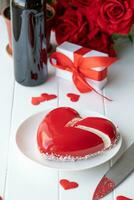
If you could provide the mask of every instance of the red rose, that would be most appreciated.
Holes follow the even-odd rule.
[[[58,0],[58,5],[62,6],[63,7],[67,7],[70,3],[72,0]]]
[[[62,1],[64,0],[58,0],[56,7],[56,15],[58,16],[62,16],[66,10],[66,8],[67,10],[69,5],[67,0]]]
[[[82,6],[86,7],[89,6],[90,2],[94,1],[92,0],[72,0],[72,4],[77,7],[81,7]]]
[[[98,17],[98,24],[102,30],[110,34],[116,33],[121,34],[128,34],[134,22],[134,0],[103,0],[101,6],[100,13]]]
[[[99,31],[95,33],[93,38],[93,34],[91,39],[90,36],[89,39],[89,40],[87,44],[87,47],[92,49],[97,50],[102,52],[110,54],[108,55],[111,56],[116,56],[116,53],[113,47],[114,45],[114,43],[111,37],[110,35],[109,37],[109,35],[98,30]],[[90,33],[89,37],[90,35],[93,33]]]
[[[100,12],[101,6],[102,5],[101,0],[93,0],[89,3],[91,4],[86,8],[84,10],[85,13],[82,14],[85,14],[91,26],[92,23],[92,27],[97,26],[99,25],[96,23]]]
[[[84,10],[85,13],[82,14],[85,14],[86,17],[90,27],[90,31],[89,36],[90,34],[89,38],[92,39],[100,30],[100,28],[97,23],[97,20],[100,12],[101,4],[100,0],[95,0],[91,2],[90,5],[91,6],[89,6],[85,9]]]
[[[55,31],[56,33],[56,39],[58,44],[60,44],[65,41],[67,41],[78,44],[83,45],[87,42],[87,36],[89,32],[89,26],[86,20],[79,10],[71,9],[73,8],[68,8],[62,17],[57,18],[56,23]]]

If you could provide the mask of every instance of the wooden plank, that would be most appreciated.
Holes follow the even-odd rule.
[[[0,63],[5,66],[0,68],[0,73],[5,75],[1,77],[0,83],[1,83],[2,98],[0,100],[2,119],[7,119],[0,125],[2,130],[7,134],[0,133],[0,140],[2,139],[0,147],[0,152],[5,153],[1,155],[2,165],[0,161],[0,193],[3,193],[4,189],[5,177],[7,173],[6,186],[6,192],[4,196],[6,200],[18,198],[20,200],[25,198],[28,199],[40,199],[45,198],[50,199],[64,200],[77,198],[77,200],[86,199],[90,200],[97,184],[109,167],[109,162],[103,165],[94,169],[78,172],[59,172],[48,169],[34,163],[19,154],[15,145],[15,135],[16,129],[20,123],[28,116],[44,109],[51,108],[58,106],[70,106],[74,108],[90,109],[106,115],[118,124],[120,131],[123,136],[125,141],[122,150],[129,146],[134,141],[133,131],[134,129],[133,124],[133,106],[134,94],[132,93],[134,81],[133,72],[133,47],[126,43],[122,44],[122,49],[126,49],[125,53],[123,52],[120,53],[121,60],[111,68],[109,84],[104,92],[114,100],[113,102],[105,102],[105,107],[101,98],[94,93],[81,95],[80,101],[76,103],[72,103],[65,95],[69,92],[77,93],[75,87],[70,83],[61,79],[58,80],[52,76],[49,82],[39,87],[33,88],[26,88],[16,83],[15,86],[15,90],[11,132],[9,153],[8,172],[6,169],[7,162],[8,144],[11,114],[11,109],[13,89],[13,68],[6,68],[9,67],[13,67],[11,59],[7,55],[5,51],[5,45],[7,40],[3,38],[3,34],[6,35],[6,29],[2,29],[0,33],[0,38],[2,38],[0,49]],[[44,92],[59,94],[59,99],[36,106],[31,105],[31,97],[39,95]],[[115,192],[115,197],[122,194],[132,198],[134,197],[133,185],[134,175],[132,174]],[[60,187],[58,181],[63,178],[66,178],[79,183],[79,188],[75,189],[76,190],[65,191]],[[111,195],[105,198],[107,200],[113,199],[113,194],[109,194]],[[4,22],[0,20],[0,27],[4,26]],[[112,161],[115,162],[119,155]]]
[[[10,125],[12,106],[12,102],[14,86],[14,82],[13,69],[12,60],[7,54],[5,49],[8,42],[6,28],[4,20],[0,15],[0,76],[0,94],[1,92],[0,99],[0,145],[0,195],[3,195],[4,191],[5,179],[6,175],[7,163],[8,145],[9,139]]]
[[[35,200],[44,198],[58,200],[58,172],[54,170],[49,169],[39,165],[22,156],[18,151],[15,142],[15,138],[16,130],[18,126],[24,119],[33,114],[46,109],[56,107],[57,105],[57,99],[52,101],[43,103],[37,106],[33,106],[31,103],[31,97],[40,95],[42,93],[46,92],[54,94],[57,94],[57,83],[55,77],[51,76],[51,81],[46,82],[44,85],[30,88],[21,86],[17,83],[15,85],[15,91],[13,108],[12,121],[11,133],[9,153],[8,171],[6,185],[5,200],[16,199],[22,200],[26,199],[30,199]]]
[[[78,172],[72,172],[60,171],[59,174],[59,181],[62,179],[67,179],[71,181],[75,181],[79,183],[79,187],[77,189],[65,191],[61,186],[59,186],[60,196],[59,195],[59,200],[66,200],[71,199],[83,200],[81,199],[88,200],[92,200],[92,197],[96,187],[98,183],[101,178],[109,168],[109,164],[107,161],[107,163],[93,169],[80,171]],[[102,97],[93,92],[85,94],[80,94],[80,100],[77,102],[72,102],[66,97],[67,93],[74,93],[79,94],[79,92],[78,92],[73,84],[65,80],[61,79],[59,79],[59,106],[68,106],[76,109],[78,108],[82,110],[83,111],[91,110],[104,114],[104,106]],[[113,194],[111,194],[106,198],[104,199],[108,200],[112,200],[112,198]]]
[[[113,100],[113,102],[105,102],[105,105],[106,115],[114,121],[118,125],[120,132],[120,133],[123,137],[124,141],[123,140],[123,145],[119,154],[113,159],[112,163],[114,163],[128,146],[132,143],[134,142],[134,108],[133,104],[134,100],[134,51],[134,45],[131,44],[126,40],[119,43],[119,61],[111,67],[109,77],[109,83],[106,88],[105,90],[105,94],[111,96]],[[134,175],[132,174],[129,178],[124,181],[116,190],[115,193],[115,197],[120,194],[125,195],[131,198],[134,198],[133,181],[134,183]]]

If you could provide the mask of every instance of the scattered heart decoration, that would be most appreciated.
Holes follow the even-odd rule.
[[[118,196],[117,195],[116,200],[134,200],[127,197],[123,196]]]
[[[72,93],[68,93],[67,96],[70,100],[70,101],[75,102],[79,101],[80,95],[79,95]]]
[[[38,129],[37,136],[37,141],[40,152],[48,159],[52,159],[69,160],[73,160],[86,159],[91,156],[98,154],[106,149],[111,147],[117,142],[118,136],[116,128],[114,124],[110,121],[106,119],[98,117],[90,117],[82,118],[79,113],[75,110],[71,108],[67,107],[61,107],[55,109],[48,113],[44,119],[41,123]]]
[[[78,187],[80,185],[76,182],[70,182],[70,181],[66,179],[62,179],[61,181],[60,179],[60,185],[66,190],[74,189]]]
[[[53,100],[54,99],[58,97],[54,94],[51,94],[43,93],[38,97],[32,97],[31,102],[33,105],[38,105],[42,102]]]

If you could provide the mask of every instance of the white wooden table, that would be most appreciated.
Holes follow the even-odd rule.
[[[54,108],[58,106],[70,106],[75,108],[80,106],[84,109],[90,109],[101,113],[107,116],[117,123],[120,129],[120,131],[124,139],[124,143],[120,153],[126,149],[134,140],[134,63],[134,47],[126,42],[122,44],[122,50],[119,54],[121,59],[110,69],[109,78],[109,82],[103,93],[113,99],[113,102],[106,101],[93,92],[88,94],[83,94],[77,103],[73,103],[65,96],[69,92],[78,93],[74,86],[69,82],[55,77],[53,72],[51,72],[51,76],[47,82],[42,86],[29,88],[28,87],[24,87],[15,82],[13,72],[13,66],[12,59],[6,54],[5,47],[8,41],[7,38],[7,34],[4,20],[0,16],[0,194],[4,200],[65,200],[92,200],[92,196],[98,182],[113,162],[117,159],[120,154],[117,155],[115,159],[94,169],[77,172],[65,172],[49,169],[39,165],[25,158],[23,159],[17,149],[15,142],[15,136],[17,127],[26,117],[43,110],[50,108]],[[134,174],[131,174],[116,190],[105,198],[105,200],[115,200],[117,195],[124,195],[134,199]],[[31,97],[40,95],[42,92],[46,92],[58,95],[58,99],[41,104],[38,106],[33,106],[31,103]],[[79,183],[79,187],[77,189],[66,191],[59,185],[59,179],[66,178]]]

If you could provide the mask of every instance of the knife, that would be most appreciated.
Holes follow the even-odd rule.
[[[99,183],[94,193],[92,200],[98,200],[104,197],[111,192],[125,179],[126,179],[129,174],[133,171],[134,167],[134,142],[125,152],[119,159],[109,170],[103,177]]]

